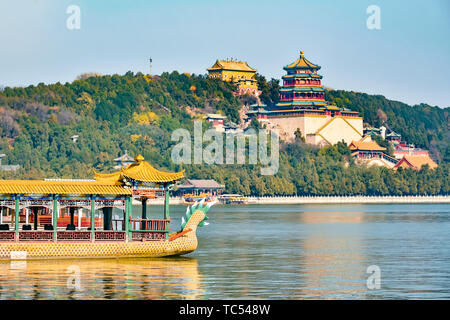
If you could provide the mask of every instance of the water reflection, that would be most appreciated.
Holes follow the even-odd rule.
[[[322,232],[317,232],[309,233],[302,243],[303,252],[301,265],[303,282],[299,294],[305,298],[315,298],[319,297],[328,298],[340,298],[348,296],[358,297],[363,297],[366,291],[366,283],[362,281],[361,272],[367,268],[365,264],[364,252],[361,247],[361,229],[353,224],[359,224],[363,222],[363,212],[304,212],[300,215],[302,224],[350,224],[352,228],[348,232],[345,237],[336,237],[336,232],[341,232],[338,230],[331,232],[328,228]]]
[[[200,299],[204,294],[201,284],[201,277],[199,273],[197,260],[192,258],[171,258],[169,259],[108,259],[52,260],[46,261],[40,260],[0,262],[0,299],[165,299]],[[79,269],[79,280],[80,286],[78,289],[69,278],[73,278],[78,275],[71,271],[77,268]]]
[[[159,259],[70,260],[0,262],[0,299],[231,299],[354,299],[450,298],[450,249],[447,245],[450,241],[450,204],[420,205],[376,205],[281,205],[215,206],[208,216],[210,225],[198,230],[199,246],[196,252],[183,257]],[[365,284],[369,275],[366,271],[371,264],[381,268],[381,290],[369,290]],[[80,289],[68,286],[68,267],[79,266],[81,282]],[[173,206],[171,210],[172,230],[178,230],[185,206]],[[160,217],[163,207],[150,207],[150,216]]]

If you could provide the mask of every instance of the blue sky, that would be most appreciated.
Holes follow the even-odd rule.
[[[268,78],[279,78],[284,74],[282,67],[296,59],[301,49],[310,61],[322,66],[323,84],[329,87],[384,95],[391,99],[413,104],[422,102],[443,107],[450,106],[450,1],[394,1],[360,0],[350,1],[254,0],[154,1],[150,0],[110,1],[76,0],[21,0],[11,1],[1,0],[0,8],[0,86],[25,86],[31,84],[73,81],[77,75],[86,72],[98,72],[104,74],[122,74],[130,70],[136,72],[148,72],[148,58],[153,57],[153,74],[175,70],[202,75],[219,58],[233,57],[247,62]],[[381,30],[369,30],[366,26],[367,15],[366,10],[369,5],[378,5],[381,11]],[[81,30],[69,30],[65,24],[69,16],[66,12],[68,5],[78,5],[81,10]]]

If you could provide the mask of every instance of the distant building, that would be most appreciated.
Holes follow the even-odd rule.
[[[419,148],[415,148],[415,146],[413,145],[403,145],[397,144],[399,145],[394,145],[394,154],[395,158],[400,159],[401,159],[405,156],[422,156],[429,157],[429,151],[424,149]]]
[[[393,131],[392,131],[386,135],[385,139],[393,143],[394,144],[400,144],[401,142],[401,135]]]
[[[363,132],[364,136],[371,136],[380,135],[381,137],[381,129],[379,128],[371,127],[367,127],[363,129]]]
[[[134,158],[133,158],[127,154],[127,150],[125,150],[125,153],[121,156],[113,160],[116,162],[116,166],[114,166],[114,169],[119,169],[128,167],[130,164],[136,162]]]
[[[20,167],[20,165],[3,165],[2,163],[2,159],[7,155],[3,154],[0,154],[0,170],[7,171],[15,171],[19,169]]]
[[[368,166],[384,166],[388,168],[393,168],[397,163],[399,161],[385,154],[386,148],[380,146],[368,136],[367,136],[359,141],[352,141],[349,146],[349,147],[352,152],[352,156],[356,158],[358,163],[363,163]]]
[[[287,73],[283,78],[283,86],[279,89],[280,102],[274,106],[267,106],[259,104],[253,106],[247,114],[249,117],[254,116],[261,122],[265,122],[268,129],[278,129],[281,139],[292,142],[295,138],[295,134],[299,129],[306,143],[322,146],[332,145],[343,140],[347,145],[354,141],[359,141],[363,135],[363,121],[358,112],[332,105],[325,101],[325,90],[321,84],[322,76],[317,73],[321,67],[311,62],[304,57],[302,50],[297,60],[283,68]]]
[[[245,62],[233,60],[217,60],[212,67],[207,69],[209,78],[216,79],[220,79],[224,81],[235,83],[238,87],[236,95],[246,94],[250,94],[258,96],[262,93],[258,89],[256,77],[255,77],[257,70],[252,68]]]
[[[429,157],[429,153],[428,150],[417,148],[412,144],[408,144],[407,142],[403,141],[401,135],[393,131],[392,131],[386,135],[386,140],[390,141],[394,148],[394,157],[401,160],[405,156],[412,156]]]
[[[218,183],[214,180],[211,179],[207,180],[189,179],[182,184],[177,186],[177,190],[174,191],[174,195],[179,196],[183,196],[187,194],[194,195],[199,195],[203,193],[209,193],[213,196],[220,195],[223,190],[225,186]]]
[[[411,168],[416,170],[420,170],[422,166],[427,165],[425,164],[429,165],[430,169],[434,169],[438,166],[437,165],[428,155],[424,156],[403,156],[403,158],[395,165],[394,169],[397,169],[401,167],[404,168]]]
[[[226,120],[226,116],[225,116],[218,114],[207,114],[206,119],[209,123],[211,123],[216,130],[216,131],[223,132],[224,130],[224,121]]]
[[[227,122],[224,126],[224,132],[227,134],[239,134],[243,133],[243,129],[239,128],[240,127],[236,124],[232,122]]]

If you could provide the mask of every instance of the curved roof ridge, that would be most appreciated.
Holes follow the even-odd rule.
[[[304,52],[302,51],[300,51],[300,56],[297,60],[290,64],[285,66],[284,69],[299,68],[307,68],[320,69],[321,67],[311,62],[304,57]]]
[[[149,163],[146,161],[142,155],[139,155],[135,158],[136,162],[130,164],[125,168],[121,168],[121,170],[116,172],[103,174],[99,173],[94,170],[94,175],[96,180],[113,181],[119,181],[120,177],[126,177],[133,180],[137,181],[146,182],[173,182],[178,180],[184,177],[185,170],[178,172],[167,172],[161,171],[155,168]]]

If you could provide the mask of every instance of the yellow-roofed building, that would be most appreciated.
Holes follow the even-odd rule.
[[[430,169],[434,169],[438,166],[428,155],[420,156],[407,156],[405,155],[395,166],[394,168],[397,169],[401,167],[404,168],[409,168],[417,170],[420,170],[424,165],[428,165]]]
[[[212,67],[207,69],[208,73],[209,73],[208,77],[212,79],[219,79],[225,81],[234,83],[238,85],[238,89],[237,93],[240,94],[251,93],[249,94],[259,95],[260,93],[258,90],[257,81],[255,75],[257,70],[250,67],[247,62],[232,60],[217,60]]]
[[[325,89],[321,83],[322,76],[318,74],[320,66],[311,62],[305,57],[304,52],[300,50],[300,56],[293,62],[282,68],[288,73],[282,77],[282,86],[279,90],[280,101],[274,105],[265,106],[257,105],[251,106],[247,114],[249,118],[254,117],[265,124],[268,129],[277,130],[281,139],[291,142],[295,140],[299,131],[306,143],[319,146],[326,146],[333,145],[343,140],[347,145],[354,141],[359,141],[363,135],[363,120],[359,113],[345,108],[330,104],[325,98]]]
[[[361,140],[357,141],[352,141],[349,145],[353,157],[356,158],[356,162],[368,166],[383,166],[389,168],[393,168],[398,161],[394,158],[386,154],[385,155],[386,148],[380,146],[377,142],[372,140],[370,136],[364,136]]]

